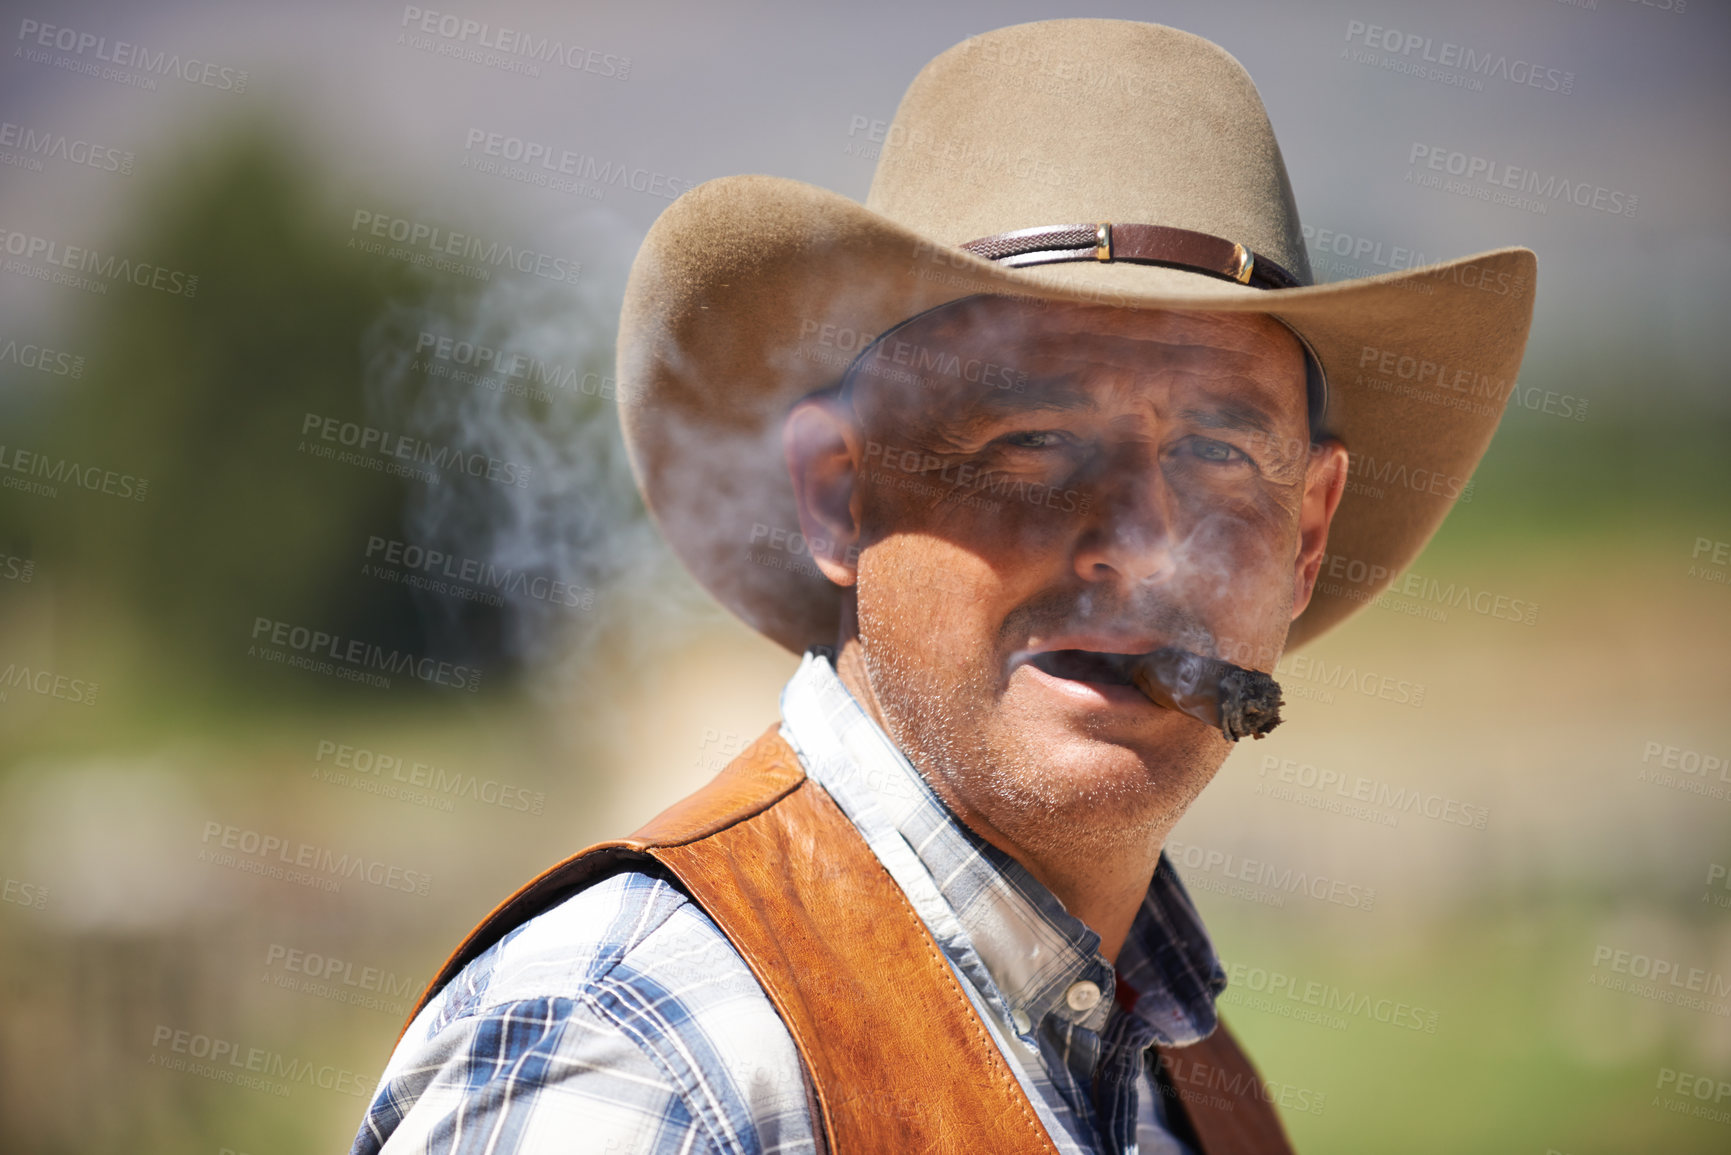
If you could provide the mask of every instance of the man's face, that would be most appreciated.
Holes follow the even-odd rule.
[[[852,508],[857,524],[856,620],[869,686],[893,736],[914,761],[984,817],[1059,822],[1110,807],[1137,824],[1175,818],[1209,779],[1230,748],[1216,729],[1151,702],[1091,654],[1135,654],[1171,644],[1270,671],[1309,582],[1302,563],[1307,482],[1312,480],[1302,347],[1278,321],[1256,315],[1155,312],[977,298],[905,326],[880,345],[852,386]]]

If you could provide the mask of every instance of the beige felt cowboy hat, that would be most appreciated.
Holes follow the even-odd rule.
[[[1514,382],[1531,320],[1536,255],[1518,246],[1347,282],[1313,286],[1288,176],[1260,97],[1243,66],[1212,42],[1157,24],[1078,18],[1018,25],[971,38],[938,56],[913,79],[887,132],[866,204],[802,182],[755,174],[711,180],[682,194],[651,227],[630,274],[617,338],[622,427],[640,488],[667,541],[704,586],[754,628],[795,652],[836,639],[840,592],[819,574],[803,541],[780,440],[782,420],[796,399],[836,384],[857,353],[898,322],[944,303],[979,293],[1146,308],[1271,313],[1303,338],[1325,382],[1325,428],[1346,443],[1353,466],[1330,536],[1330,559],[1311,604],[1293,624],[1288,646],[1307,641],[1348,616],[1409,565],[1461,494],[1495,429]]]

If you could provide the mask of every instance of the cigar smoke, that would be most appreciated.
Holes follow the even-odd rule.
[[[645,617],[622,609],[621,599],[654,584],[643,577],[673,568],[642,511],[618,430],[613,340],[634,233],[619,222],[576,224],[561,250],[580,254],[584,267],[576,283],[563,283],[505,269],[483,284],[453,280],[395,304],[373,324],[364,346],[368,419],[387,431],[460,451],[467,459],[507,463],[491,477],[456,468],[441,469],[433,480],[409,482],[402,535],[413,544],[492,567],[483,588],[504,600],[497,646],[523,666],[572,674],[602,627]],[[474,608],[449,596],[415,590],[416,603],[434,646],[449,651],[477,645]],[[670,607],[664,599],[651,619],[660,621]]]

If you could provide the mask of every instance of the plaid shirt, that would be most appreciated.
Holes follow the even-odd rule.
[[[804,1082],[792,1039],[741,957],[706,915],[669,882],[647,871],[611,876],[523,924],[466,967],[417,1017],[389,1062],[355,1142],[354,1153],[575,1151],[610,1155],[811,1152],[815,1148]],[[1098,952],[1099,939],[1022,867],[961,824],[840,683],[827,651],[813,650],[783,691],[783,736],[864,837],[935,937],[1060,1151],[1189,1155],[1163,1127],[1163,1102],[1152,1077],[1153,1044],[1188,1044],[1212,1032],[1225,975],[1185,890],[1164,855],[1114,970]]]

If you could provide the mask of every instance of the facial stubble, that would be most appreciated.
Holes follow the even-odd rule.
[[[1003,696],[1001,658],[991,652],[967,652],[933,660],[918,645],[930,637],[922,615],[895,595],[910,589],[906,576],[862,560],[856,590],[860,652],[869,685],[893,740],[945,801],[960,812],[972,812],[1019,846],[1043,858],[1099,854],[1142,846],[1167,831],[1205,786],[1225,756],[1211,733],[1186,729],[1149,761],[1120,743],[1097,723],[1089,723],[1054,755],[1044,734],[1028,733],[1038,721]],[[1098,762],[1076,766],[1076,747],[1098,747]],[[1122,761],[1126,752],[1132,756],[1126,769],[1105,770],[1105,761]]]

